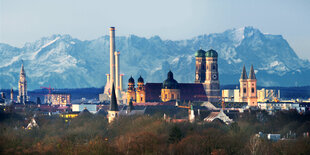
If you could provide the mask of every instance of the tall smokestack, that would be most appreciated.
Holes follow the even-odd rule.
[[[106,74],[107,78],[107,84],[110,84],[110,74]]]
[[[111,89],[115,79],[115,59],[114,55],[115,49],[115,29],[114,27],[110,27],[110,87]]]
[[[119,71],[119,54],[121,53],[116,51],[115,54],[115,76],[116,90],[116,95],[118,99],[120,97],[120,93],[118,92],[120,92],[119,81],[119,76],[120,78]]]
[[[120,91],[124,90],[123,89],[123,78],[124,74],[120,74],[120,80],[119,78],[120,82],[119,86],[120,84]]]
[[[13,88],[11,88],[11,91],[10,98],[12,102],[14,98],[13,92]]]

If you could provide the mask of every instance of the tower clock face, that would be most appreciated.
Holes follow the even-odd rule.
[[[215,74],[213,74],[212,77],[213,80],[216,80],[217,79],[217,75]]]

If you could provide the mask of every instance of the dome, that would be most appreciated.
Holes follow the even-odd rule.
[[[128,81],[128,83],[135,83],[135,82],[132,76],[131,76]]]
[[[140,76],[138,79],[138,82],[143,83],[144,83],[144,79]]]
[[[215,50],[211,49],[207,51],[205,55],[207,57],[218,57],[218,54]]]
[[[203,50],[201,49],[197,51],[196,50],[195,57],[205,57],[205,53],[207,53]]]
[[[163,87],[161,88],[166,89],[179,89],[179,85],[177,81],[173,78],[173,73],[170,71],[169,70],[167,79],[163,82]]]

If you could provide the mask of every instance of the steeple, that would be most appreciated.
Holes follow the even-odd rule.
[[[22,73],[20,74],[24,73],[24,66],[22,62],[21,71],[20,73]]]
[[[20,103],[25,104],[28,100],[27,91],[27,87],[26,74],[24,70],[23,60],[22,63],[20,74],[18,85],[19,95],[18,94],[17,99],[18,103]]]
[[[20,74],[20,79],[25,79],[26,74],[25,74],[23,62],[21,67]]]
[[[247,79],[247,75],[245,67],[245,64],[243,67],[242,73],[240,79]]]
[[[112,85],[111,99],[110,102],[110,111],[119,111],[116,97],[114,83]]]
[[[255,73],[254,70],[253,65],[251,65],[251,71],[250,69],[249,79],[256,79]]]

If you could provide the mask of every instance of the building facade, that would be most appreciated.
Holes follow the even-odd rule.
[[[200,49],[195,53],[196,61],[196,68],[195,83],[203,83],[208,100],[208,101],[213,102],[218,102],[220,98],[220,86],[218,70],[218,54],[215,50],[211,49],[207,51],[206,52]]]
[[[72,104],[72,111],[75,112],[80,112],[84,110],[85,109],[86,109],[91,113],[95,114],[97,111],[97,105],[95,104],[86,103],[83,103],[79,104]]]
[[[136,92],[136,103],[145,103],[145,90],[144,83],[144,79],[140,76],[138,79],[137,87]]]
[[[128,86],[126,94],[127,94],[127,102],[128,104],[131,99],[135,104],[136,99],[136,95],[135,82],[132,76],[131,76],[128,81]]]
[[[257,81],[254,70],[253,65],[251,67],[250,73],[248,78],[247,76],[245,66],[243,68],[239,82],[240,82],[240,94],[239,92],[240,98],[239,96],[240,102],[247,102],[249,106],[257,106]]]
[[[17,102],[23,104],[24,104],[29,101],[27,100],[29,99],[27,93],[27,85],[26,74],[24,70],[24,66],[22,63],[20,74],[20,76],[18,84],[19,93],[17,97]]]
[[[47,103],[54,105],[59,105],[63,106],[71,104],[71,94],[65,93],[51,93],[53,94],[49,94],[45,95],[44,102]]]
[[[163,83],[161,91],[161,99],[164,103],[165,102],[172,100],[180,100],[180,88],[178,83],[173,77],[173,73],[170,71],[169,70],[167,77],[167,78]]]
[[[203,83],[205,82],[206,70],[206,62],[205,53],[207,53],[203,50],[202,49],[198,50],[195,54],[196,63],[195,76],[195,83]]]

